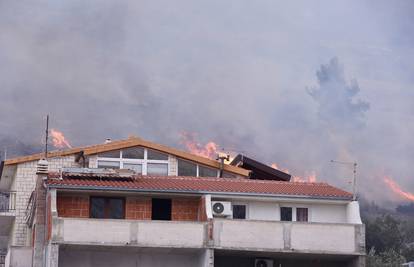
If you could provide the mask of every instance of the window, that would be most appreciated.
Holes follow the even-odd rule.
[[[308,208],[296,208],[296,221],[305,222],[309,221],[308,220]]]
[[[106,168],[119,169],[120,167],[120,162],[116,161],[109,161],[99,160],[98,163],[98,168]]]
[[[97,163],[98,161],[97,167],[100,168],[125,169],[129,169],[134,171],[138,174],[149,175],[168,175],[169,162],[168,161],[168,154],[162,153],[155,150],[148,149],[143,147],[131,147],[120,150],[116,150],[102,153],[98,154]]]
[[[147,153],[148,153],[147,158],[150,160],[168,160],[168,155],[164,153],[149,149],[148,148]]]
[[[233,219],[246,219],[246,205],[234,205],[232,206],[233,210]]]
[[[140,147],[134,147],[130,148],[127,148],[122,150],[122,158],[133,159],[144,159],[144,148]]]
[[[281,217],[281,221],[292,221],[292,208],[290,207],[281,207],[280,209]]]
[[[168,164],[160,163],[148,163],[147,166],[147,174],[150,175],[168,175]]]
[[[123,198],[96,197],[90,197],[90,218],[114,219],[122,219],[125,217],[124,212],[125,206],[125,202]]]
[[[217,177],[218,171],[219,170],[215,169],[204,166],[199,165],[199,177]]]
[[[142,164],[128,163],[123,163],[123,169],[129,169],[134,171],[138,174],[142,174]]]
[[[161,199],[153,198],[152,201],[152,220],[171,220],[171,215],[172,203],[171,199]]]
[[[196,164],[192,162],[179,159],[178,160],[178,176],[197,176],[197,166]]]
[[[114,151],[109,151],[98,154],[98,157],[111,158],[120,158],[120,151],[118,150],[112,150]]]

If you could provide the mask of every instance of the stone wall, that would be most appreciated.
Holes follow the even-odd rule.
[[[31,232],[26,223],[25,216],[28,201],[35,188],[37,177],[36,173],[37,167],[37,161],[32,161],[18,164],[11,189],[12,191],[16,191],[16,218],[12,230],[11,240],[9,241],[10,245],[19,246],[31,245]],[[49,171],[58,171],[64,167],[80,167],[78,163],[75,162],[75,156],[69,156],[65,157],[49,158]]]

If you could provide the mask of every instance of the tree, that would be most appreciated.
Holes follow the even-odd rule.
[[[392,249],[390,249],[379,254],[376,254],[375,249],[371,249],[367,256],[367,267],[399,267],[405,262],[405,258],[399,254],[399,253]]]
[[[374,248],[376,252],[381,253],[390,250],[400,253],[403,246],[403,236],[400,230],[400,226],[401,222],[389,215],[378,217],[373,221],[366,221],[366,239],[367,249],[370,250]]]

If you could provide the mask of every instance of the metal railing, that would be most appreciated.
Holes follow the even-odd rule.
[[[5,260],[6,256],[4,255],[0,255],[0,267],[4,267],[5,265]]]
[[[12,211],[16,209],[16,192],[12,191],[0,191],[0,212],[3,212]]]

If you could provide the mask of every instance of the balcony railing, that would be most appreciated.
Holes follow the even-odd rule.
[[[192,248],[200,248],[204,247],[206,235],[207,227],[206,223],[202,222],[166,221],[143,221],[123,220],[60,218],[55,222],[52,232],[52,237],[53,241],[66,244],[112,245],[149,247]]]
[[[314,223],[258,221],[215,219],[214,224],[214,241],[215,247],[222,249],[229,249],[259,251],[292,252],[292,251],[308,253],[337,254],[364,254],[364,242],[365,238],[363,225],[331,223]]]
[[[10,191],[0,191],[0,212],[5,212],[12,211],[16,209],[16,192]]]
[[[7,256],[3,255],[0,255],[0,267],[5,267],[5,257]]]

